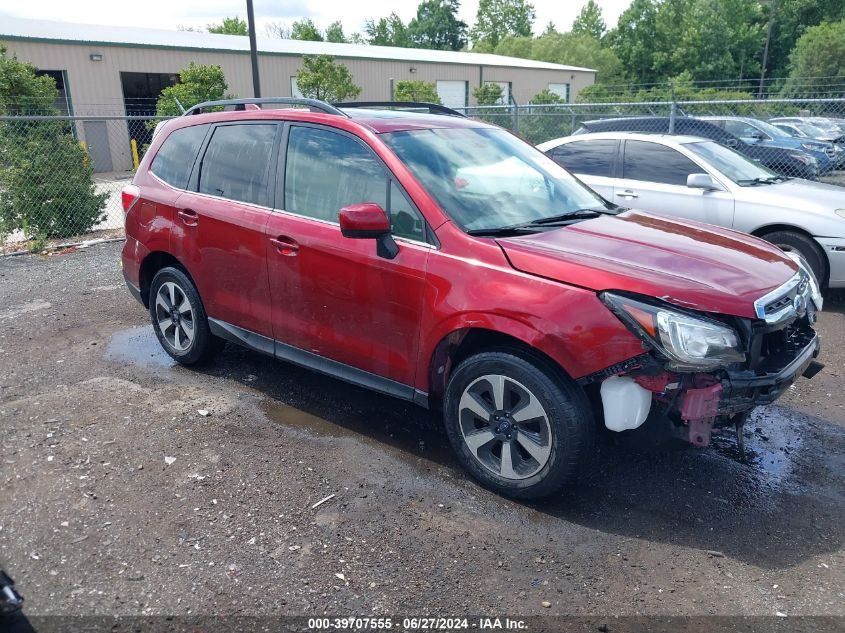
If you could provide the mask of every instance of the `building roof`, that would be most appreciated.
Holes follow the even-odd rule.
[[[200,50],[223,52],[249,52],[248,37],[241,36],[120,26],[109,26],[26,19],[3,16],[0,26],[0,40],[22,40],[77,44],[90,44]],[[352,58],[397,61],[462,64],[562,71],[577,71],[596,72],[592,69],[489,54],[351,44],[265,38],[257,38],[258,53],[274,55],[306,55],[327,54],[339,58]]]

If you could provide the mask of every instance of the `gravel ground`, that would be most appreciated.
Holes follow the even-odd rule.
[[[820,319],[826,369],[811,381],[801,380],[774,406],[756,412],[746,431],[750,460],[740,462],[733,438],[721,438],[709,449],[650,447],[619,435],[600,438],[594,472],[571,491],[543,505],[520,505],[483,490],[466,477],[451,454],[438,420],[426,411],[230,346],[212,367],[198,371],[175,366],[158,346],[143,309],[127,294],[118,266],[119,244],[107,244],[60,256],[0,258],[0,418],[3,422],[0,473],[0,559],[26,596],[29,615],[307,615],[335,614],[472,615],[822,615],[839,627],[845,615],[845,479],[845,301],[832,300]]]

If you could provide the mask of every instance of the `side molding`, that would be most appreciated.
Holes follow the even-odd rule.
[[[276,358],[386,395],[413,402],[428,409],[428,394],[418,390],[413,387],[313,353],[250,331],[220,320],[209,317],[208,322],[212,334],[245,347]]]

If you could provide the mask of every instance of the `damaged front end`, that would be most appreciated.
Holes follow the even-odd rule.
[[[820,341],[813,328],[822,300],[814,278],[802,267],[788,282],[755,302],[755,319],[690,311],[662,301],[623,293],[602,292],[601,298],[629,329],[641,338],[648,353],[582,379],[581,384],[599,384],[605,424],[610,430],[621,431],[640,427],[650,414],[659,414],[671,421],[673,434],[697,446],[708,446],[713,429],[735,428],[742,443],[742,428],[752,408],[773,402],[800,376],[810,378],[823,367],[816,359],[820,350]]]

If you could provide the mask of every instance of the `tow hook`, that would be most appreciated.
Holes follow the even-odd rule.
[[[713,424],[718,413],[722,390],[721,382],[714,382],[708,385],[697,388],[687,389],[684,393],[680,408],[680,416],[688,424],[688,441],[692,444],[699,447],[705,447],[709,445]],[[700,384],[708,382],[699,378],[696,382]]]

